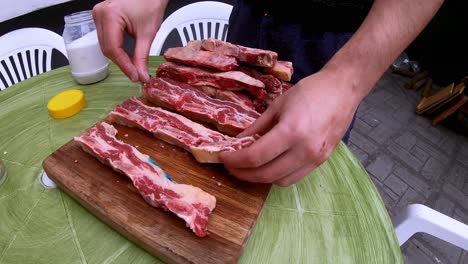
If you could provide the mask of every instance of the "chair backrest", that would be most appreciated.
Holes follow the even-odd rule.
[[[182,46],[186,45],[189,40],[200,40],[210,38],[215,38],[221,40],[226,40],[229,19],[232,9],[232,5],[215,1],[202,1],[183,6],[168,16],[162,23],[150,48],[150,55],[155,56],[161,54],[161,50],[169,34],[176,28],[182,42]]]
[[[0,90],[4,89],[16,83],[41,73],[51,70],[52,49],[56,49],[60,52],[67,58],[67,54],[62,36],[52,31],[41,28],[22,28],[8,33],[4,35],[0,36]]]

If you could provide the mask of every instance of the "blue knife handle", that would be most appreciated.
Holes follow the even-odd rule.
[[[148,161],[153,165],[159,168],[163,171],[164,175],[165,178],[172,182],[174,182],[170,176],[157,164],[154,160],[149,157],[149,160]]]

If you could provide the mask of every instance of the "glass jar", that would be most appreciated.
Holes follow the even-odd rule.
[[[70,14],[64,17],[65,24],[63,33],[63,37],[66,48],[72,75],[77,82],[81,84],[88,84],[97,82],[107,77],[109,73],[109,61],[103,54],[100,48],[95,24],[93,19],[91,10],[84,11]]]

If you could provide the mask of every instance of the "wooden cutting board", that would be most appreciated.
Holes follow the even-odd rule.
[[[229,175],[222,165],[216,164],[209,165],[198,163],[189,152],[157,139],[147,132],[136,128],[130,128],[114,124],[118,131],[117,138],[136,147],[142,152],[153,158],[176,182],[194,185],[215,196],[217,200],[216,206],[209,218],[208,229],[209,235],[203,238],[197,237],[175,214],[153,207],[146,203],[126,176],[117,172],[82,150],[80,146],[72,140],[54,152],[44,160],[43,167],[51,179],[62,189],[107,224],[157,257],[169,263],[236,263],[261,211],[270,189],[271,185],[249,183],[240,181]]]

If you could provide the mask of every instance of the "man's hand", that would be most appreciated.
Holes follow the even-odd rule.
[[[148,70],[147,66],[150,47],[163,19],[168,0],[139,0],[135,1],[121,0],[108,0],[95,5],[93,9],[93,16],[96,24],[98,36],[101,48],[104,54],[118,65],[123,72],[133,81],[141,81],[145,82],[149,80]],[[135,48],[131,59],[123,47],[123,33],[126,32],[135,38]]]
[[[259,134],[263,136],[249,147],[230,153],[226,152],[221,155],[221,159],[230,173],[243,180],[254,182],[273,183],[282,186],[288,186],[299,181],[322,163],[326,161],[342,138],[351,122],[361,98],[353,96],[353,87],[342,78],[337,78],[336,74],[322,70],[316,74],[303,79],[287,92],[276,100],[254,124],[243,132],[240,136]]]
[[[422,30],[442,5],[443,0],[400,0],[396,1],[376,0],[366,18],[352,38],[345,44],[319,72],[303,79],[290,90],[276,100],[269,108],[243,135],[264,134],[260,139],[247,148],[231,153],[223,153],[220,157],[231,174],[246,181],[272,183],[282,186],[288,186],[300,180],[329,157],[348,127],[359,104],[393,61]]]

